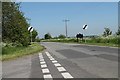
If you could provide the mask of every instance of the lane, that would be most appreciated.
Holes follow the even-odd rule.
[[[58,59],[61,64],[65,66],[71,74],[72,75],[76,78],[118,78],[118,55],[117,51],[118,51],[116,48],[102,47],[91,46],[74,44],[59,43],[49,42],[45,42],[47,43],[42,43],[42,45],[44,45],[50,53]]]
[[[84,48],[85,48],[92,51],[98,51],[111,53],[118,53],[118,48],[107,47],[101,46],[103,47],[97,46],[92,46],[88,45],[90,46],[86,45],[74,45],[71,47]]]
[[[75,44],[57,43],[50,42],[46,42],[44,43],[40,43],[46,47],[46,50],[40,53],[34,54],[35,55],[24,56],[24,57],[13,60],[3,62],[2,64],[3,72],[2,74],[3,78],[43,78],[47,79],[48,78],[51,80],[52,80],[55,78],[62,78],[60,79],[69,78],[117,78],[118,76],[118,54],[115,48],[101,48],[93,46],[81,45]],[[110,49],[112,51],[113,49],[113,52],[106,51]]]

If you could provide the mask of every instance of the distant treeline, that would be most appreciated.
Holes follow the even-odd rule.
[[[29,19],[25,17],[22,11],[20,11],[20,3],[10,2],[3,2],[2,5],[2,41],[6,43],[13,43],[15,45],[28,46],[30,43],[30,32],[28,31],[28,27],[31,25],[28,23]],[[32,35],[33,33],[32,38],[34,42],[35,40],[35,39],[38,34],[36,30],[33,30]]]

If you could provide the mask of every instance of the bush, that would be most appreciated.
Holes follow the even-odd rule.
[[[36,42],[40,42],[41,40],[37,38],[38,39],[35,39]]]
[[[109,43],[109,39],[102,39],[102,37],[100,43]]]
[[[66,38],[66,36],[61,34],[60,34],[58,38],[62,39]]]
[[[51,39],[52,38],[50,33],[48,33],[44,35],[44,38],[47,39]]]
[[[118,44],[119,38],[112,38],[114,39],[110,39],[110,43]]]

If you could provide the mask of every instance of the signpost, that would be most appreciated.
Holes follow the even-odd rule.
[[[86,30],[88,27],[88,25],[86,24],[84,25],[83,26],[83,30]]]
[[[85,31],[88,27],[88,25],[86,24],[84,25],[83,26],[84,34],[85,32]],[[86,40],[85,38],[85,42],[86,44]]]
[[[31,37],[31,43],[32,41],[32,35],[33,27],[31,26],[29,27],[28,28],[29,33],[30,31]]]

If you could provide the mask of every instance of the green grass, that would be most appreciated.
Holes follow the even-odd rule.
[[[27,47],[3,47],[2,50],[2,61],[13,59],[26,55],[33,54],[41,51],[44,50],[44,47],[42,46],[38,43],[33,43]]]
[[[105,43],[91,43],[88,42],[84,43],[78,43],[81,44],[85,44],[90,45],[103,46],[114,47],[118,47],[118,45],[117,44]]]

